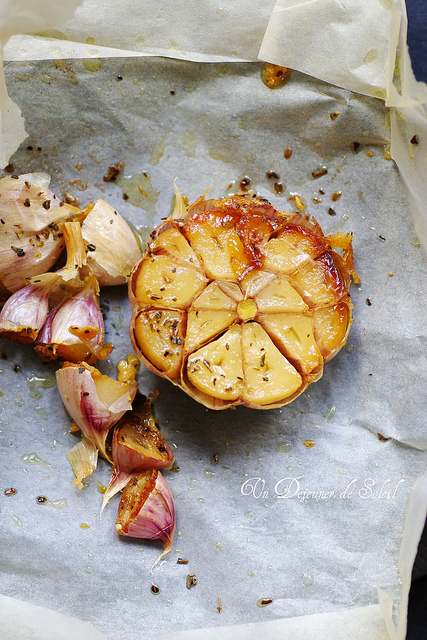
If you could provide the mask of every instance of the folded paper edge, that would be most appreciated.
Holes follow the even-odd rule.
[[[43,638],[43,640],[85,640],[107,640],[106,636],[97,630],[89,623],[67,615],[4,595],[0,595],[0,637],[16,640],[27,640],[31,638]]]

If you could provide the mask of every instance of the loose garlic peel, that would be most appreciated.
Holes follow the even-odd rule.
[[[239,404],[261,409],[279,407],[289,403],[322,375],[324,362],[334,357],[346,342],[351,323],[350,276],[357,277],[352,260],[351,233],[344,237],[325,237],[316,220],[308,221],[303,215],[280,212],[263,199],[233,196],[222,200],[205,200],[201,197],[177,219],[168,218],[152,233],[146,254],[134,269],[129,284],[129,295],[133,310],[130,332],[136,355],[151,371],[171,381],[207,407],[220,410]],[[332,249],[332,244],[344,252],[343,258]]]
[[[66,455],[74,473],[75,479],[72,485],[77,485],[80,490],[83,488],[83,480],[90,475],[91,475],[96,468],[98,457],[98,449],[91,441],[83,437],[81,441],[74,446]]]

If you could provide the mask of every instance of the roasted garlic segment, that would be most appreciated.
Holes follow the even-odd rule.
[[[136,355],[150,370],[179,386],[198,401],[211,409],[223,409],[240,404],[261,409],[280,407],[290,402],[322,376],[324,363],[336,355],[346,341],[351,323],[350,273],[355,273],[352,260],[351,233],[347,239],[344,258],[333,249],[333,237],[325,237],[318,223],[303,216],[279,211],[263,198],[237,195],[220,200],[199,199],[178,218],[171,216],[152,233],[145,255],[134,269],[129,282],[129,295],[133,310],[130,332]]]

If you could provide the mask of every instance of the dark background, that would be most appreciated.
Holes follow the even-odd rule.
[[[415,562],[413,574],[413,581],[410,595],[408,615],[408,625],[407,640],[427,640],[427,527],[421,539],[417,558]],[[408,44],[414,72],[417,80],[427,82],[427,0],[406,0],[408,19]]]

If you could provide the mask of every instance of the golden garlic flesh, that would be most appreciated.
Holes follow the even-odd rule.
[[[322,376],[324,363],[334,357],[345,343],[351,323],[350,276],[357,277],[352,264],[351,234],[325,237],[317,222],[303,216],[279,211],[263,198],[237,195],[220,200],[205,200],[203,196],[177,217],[172,215],[153,232],[144,256],[134,269],[129,284],[129,294],[133,312],[130,330],[132,343],[139,358],[150,370],[179,386],[198,401],[211,409],[223,409],[240,404],[262,409],[284,406],[297,397],[312,383]],[[343,257],[333,250],[334,245],[344,250]]]

